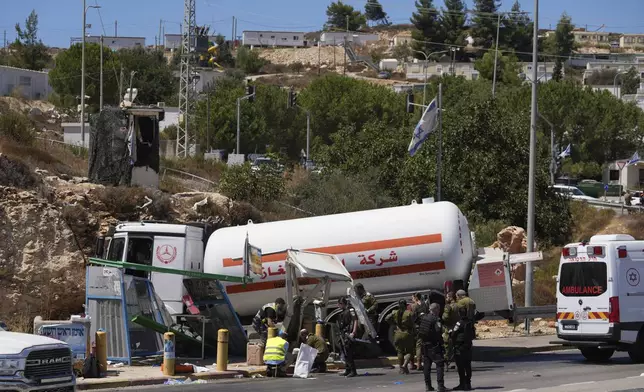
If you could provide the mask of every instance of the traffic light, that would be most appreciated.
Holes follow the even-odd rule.
[[[249,102],[254,102],[255,98],[255,86],[251,85],[247,85],[247,93]]]
[[[407,105],[406,109],[407,113],[414,113],[414,95],[411,91],[407,93]]]
[[[288,101],[288,107],[291,108],[295,108],[297,105],[297,93],[293,90],[289,90]]]

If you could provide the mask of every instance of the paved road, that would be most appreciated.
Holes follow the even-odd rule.
[[[644,377],[637,379],[644,371],[644,366],[632,364],[626,355],[616,354],[610,363],[599,365],[586,363],[577,351],[563,351],[561,352],[544,353],[496,361],[474,363],[473,387],[480,391],[513,391],[534,390],[542,388],[555,388],[551,390],[569,391],[576,390],[590,391],[594,383],[603,390],[619,390],[621,382],[625,387],[632,385],[644,387]],[[136,387],[138,392],[158,391],[180,391],[199,392],[225,388],[227,392],[267,391],[276,392],[297,389],[298,392],[340,391],[388,389],[393,392],[401,392],[424,391],[423,373],[415,372],[408,376],[400,376],[395,369],[361,369],[359,378],[345,379],[335,374],[320,375],[313,379],[250,379],[216,382],[212,384],[144,387]],[[456,371],[449,371],[446,378],[446,387],[454,387],[458,382]],[[609,382],[607,387],[602,382],[607,380],[620,380],[615,382]]]

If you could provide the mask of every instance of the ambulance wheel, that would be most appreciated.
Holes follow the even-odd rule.
[[[613,355],[615,351],[614,349],[600,349],[596,347],[587,347],[583,348],[580,348],[581,353],[588,361],[595,362],[604,362],[609,360]]]
[[[628,354],[631,359],[634,363],[644,363],[644,331],[640,331],[637,341],[632,345],[628,348]]]

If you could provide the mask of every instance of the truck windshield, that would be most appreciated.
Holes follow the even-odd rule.
[[[121,237],[119,238],[114,238],[110,243],[107,255],[107,260],[114,261],[123,261],[123,256],[125,247],[125,243],[126,239]]]
[[[600,262],[571,262],[562,264],[559,280],[559,291],[563,296],[581,297],[598,296],[606,292],[607,286],[607,267],[606,263]]]

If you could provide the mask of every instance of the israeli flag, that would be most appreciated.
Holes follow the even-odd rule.
[[[431,101],[431,102],[426,109],[423,115],[415,128],[413,136],[408,149],[410,156],[414,156],[420,147],[429,136],[435,129],[438,122],[438,112],[439,114],[436,98]]]
[[[559,156],[559,158],[563,158],[571,156],[571,144],[569,144],[566,148]]]
[[[631,158],[627,163],[626,166],[631,166],[637,164],[640,160],[640,156],[639,158],[638,152],[635,152],[633,156]]]

